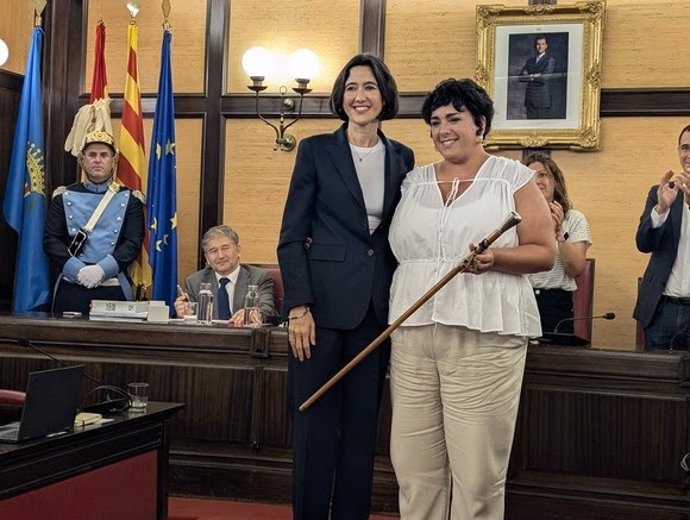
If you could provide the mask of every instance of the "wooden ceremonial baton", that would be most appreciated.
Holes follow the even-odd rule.
[[[405,311],[376,338],[332,377],[299,407],[299,411],[303,412],[311,406],[341,379],[346,375],[386,339],[410,316],[416,311],[458,274],[466,270],[477,254],[483,253],[497,239],[506,231],[517,225],[521,220],[520,214],[512,211],[502,224],[478,244],[475,250],[468,255],[433,286]]]

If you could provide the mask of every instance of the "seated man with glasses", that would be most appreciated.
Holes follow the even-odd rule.
[[[253,266],[240,264],[241,247],[238,234],[227,225],[218,225],[207,230],[202,239],[201,246],[208,264],[205,268],[187,277],[185,284],[185,294],[179,295],[175,302],[175,309],[178,317],[183,317],[184,301],[198,301],[198,295],[202,283],[210,284],[213,297],[213,319],[231,320],[235,326],[243,326],[245,322],[244,302],[249,285],[258,285],[259,306],[263,318],[276,316],[273,292],[273,280],[267,271]]]

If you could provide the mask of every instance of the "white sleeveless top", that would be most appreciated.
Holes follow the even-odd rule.
[[[531,180],[534,172],[517,161],[491,155],[480,168],[471,185],[459,196],[453,197],[460,183],[455,178],[448,202],[444,204],[436,179],[433,165],[422,166],[409,172],[402,185],[402,198],[397,208],[390,228],[389,241],[399,264],[394,274],[391,290],[389,322],[393,322],[426,291],[455,266],[469,253],[469,243],[477,244],[499,226],[510,212],[515,210],[514,193]],[[491,270],[481,275],[460,273],[424,305],[404,322],[403,326],[417,326],[435,323],[462,326],[475,330],[510,335],[537,337],[541,335],[540,317],[531,285],[526,275],[515,275]],[[512,227],[494,242],[493,247],[518,246],[517,229]]]

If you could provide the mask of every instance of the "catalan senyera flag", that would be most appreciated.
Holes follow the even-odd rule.
[[[12,308],[15,313],[35,310],[50,301],[50,288],[48,262],[42,243],[47,205],[44,154],[44,136],[41,70],[42,45],[44,33],[40,27],[34,26],[22,90],[3,205],[3,211],[6,221],[18,233],[18,244]]]
[[[107,78],[105,56],[106,30],[103,20],[99,20],[96,27],[96,34],[94,56],[94,65],[91,89],[90,102],[92,103],[99,99],[105,99],[108,97],[107,88]]]
[[[163,34],[161,66],[158,88],[158,94],[153,125],[147,187],[147,206],[149,241],[149,261],[153,274],[152,300],[163,300],[173,310],[176,297],[177,277],[177,233],[176,188],[175,123],[174,98],[171,64],[171,32],[166,29]]]
[[[142,180],[146,175],[146,163],[144,139],[143,122],[138,74],[137,50],[138,42],[138,27],[135,22],[131,21],[128,27],[128,54],[121,128],[119,144],[120,148],[120,157],[118,167],[118,177],[121,183],[133,190],[142,190]],[[132,266],[130,273],[136,288],[145,288],[151,285],[151,272],[148,260],[148,233],[146,233],[140,256]]]

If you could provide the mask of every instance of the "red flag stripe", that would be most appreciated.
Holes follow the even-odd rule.
[[[133,140],[140,145],[143,150],[145,141],[143,132],[143,128],[140,123],[141,115],[134,111],[128,102],[123,103],[122,117],[121,121],[123,126],[130,134]],[[127,105],[129,109],[125,109],[124,105]]]

